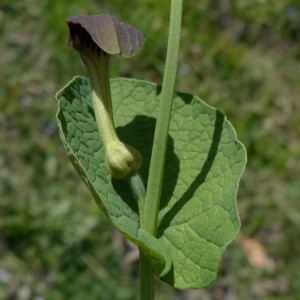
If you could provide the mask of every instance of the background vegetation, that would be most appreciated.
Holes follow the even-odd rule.
[[[67,46],[68,32],[64,19],[77,14],[96,14],[109,12],[118,19],[135,26],[145,33],[147,40],[144,50],[136,57],[127,61],[116,58],[112,60],[112,75],[133,77],[161,83],[166,47],[169,1],[151,0],[127,1],[117,0],[87,1],[26,0],[20,1],[0,0],[0,68],[1,72],[0,111],[0,298],[24,300],[58,299],[134,299],[137,292],[137,270],[136,253],[110,225],[98,208],[68,161],[58,135],[55,118],[57,106],[53,95],[76,74],[85,75],[85,70],[74,50]],[[217,281],[206,289],[186,292],[174,291],[164,284],[156,283],[162,299],[298,299],[300,294],[299,271],[300,187],[299,183],[300,165],[300,100],[300,5],[298,0],[218,0],[196,0],[184,2],[182,45],[177,90],[193,93],[223,111],[236,128],[238,136],[248,150],[248,163],[238,196],[238,205],[242,223],[241,233],[226,252]]]

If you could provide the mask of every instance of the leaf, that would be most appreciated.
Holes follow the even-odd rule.
[[[101,210],[109,217],[112,222],[127,238],[140,247],[146,252],[156,274],[165,274],[171,267],[171,261],[160,242],[155,238],[148,235],[139,229],[139,223],[138,208],[130,192],[129,188],[124,181],[119,181],[112,179],[105,165],[105,158],[103,146],[98,131],[92,106],[90,82],[85,78],[77,76],[66,86],[58,92],[56,96],[59,106],[57,117],[60,135],[66,150],[68,156],[77,172],[91,192]]]
[[[241,239],[241,245],[247,259],[251,266],[259,270],[271,270],[273,267],[273,262],[271,258],[269,257],[265,248],[264,245],[257,240],[252,238],[246,237],[245,237]]]
[[[178,288],[200,288],[206,286],[215,279],[221,257],[227,245],[236,235],[240,226],[236,205],[236,196],[239,180],[244,169],[246,158],[245,148],[237,139],[233,127],[220,112],[204,103],[195,96],[179,93],[175,93],[169,134],[158,231],[157,237],[153,237],[139,229],[138,208],[125,182],[111,179],[105,167],[103,149],[94,118],[91,103],[89,80],[77,76],[62,90],[57,95],[60,107],[58,117],[61,136],[68,154],[76,169],[91,191],[101,209],[106,213],[113,223],[124,235],[143,249],[157,275],[166,282]],[[113,79],[111,83],[114,111],[114,116],[118,134],[121,140],[138,149],[143,154],[143,165],[140,172],[146,183],[148,174],[159,97],[160,87],[152,83],[130,79]]]

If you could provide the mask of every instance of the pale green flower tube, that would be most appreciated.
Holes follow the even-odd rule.
[[[93,90],[92,95],[93,106],[98,129],[105,148],[105,158],[107,167],[110,172],[112,177],[119,179],[127,178],[131,173],[140,169],[142,162],[142,157],[139,151],[131,146],[120,141],[116,133],[114,125],[111,94],[109,79],[109,61],[111,54],[118,54],[125,57],[130,57],[136,54],[142,47],[145,41],[143,35],[138,31],[132,27],[119,22],[115,20],[107,14],[96,16],[81,16],[73,17],[67,20],[70,32],[70,44],[79,52],[82,59],[88,70],[92,85]]]

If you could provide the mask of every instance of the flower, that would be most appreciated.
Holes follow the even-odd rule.
[[[120,22],[111,17],[109,14],[104,14],[100,15],[85,15],[75,16],[68,19],[66,21],[69,27],[70,33],[70,43],[74,48],[80,52],[85,52],[87,48],[93,51],[104,51],[105,53],[113,55],[118,54],[123,57],[128,58],[137,54],[142,48],[145,42],[145,39],[142,33],[131,26]]]
[[[140,169],[142,162],[142,157],[138,150],[120,141],[116,133],[114,125],[111,95],[109,79],[109,60],[111,55],[119,55],[126,58],[132,57],[139,52],[145,43],[145,39],[142,33],[131,26],[127,25],[116,20],[108,14],[100,15],[82,15],[72,17],[66,20],[70,33],[69,44],[78,51],[82,59],[88,70],[92,85],[92,100],[98,129],[104,145],[106,164],[112,176],[117,179],[122,179],[128,177],[131,173]]]

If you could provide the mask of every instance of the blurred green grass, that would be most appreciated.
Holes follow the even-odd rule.
[[[1,72],[0,109],[0,299],[134,299],[137,292],[137,263],[126,263],[131,249],[113,229],[94,203],[89,193],[76,174],[67,159],[56,128],[55,114],[57,109],[53,94],[77,74],[86,75],[77,53],[67,46],[68,32],[64,19],[79,14],[95,14],[108,12],[117,18],[138,28],[146,34],[147,42],[142,52],[131,60],[112,59],[112,76],[128,76],[162,83],[170,1],[144,0],[127,2],[120,0],[91,1],[75,0],[71,2],[26,0],[22,1],[0,0],[0,68]],[[228,249],[221,265],[219,278],[212,286],[200,291],[188,292],[174,291],[163,284],[157,284],[161,299],[296,299],[300,293],[299,275],[300,227],[299,177],[300,171],[300,100],[300,3],[295,0],[234,1],[230,0],[184,1],[182,45],[178,75],[177,90],[194,94],[223,111],[236,128],[239,139],[245,144],[248,152],[248,163],[238,196],[238,203],[242,224],[241,232],[236,240]],[[243,240],[253,238],[264,247],[269,263],[268,267],[260,268],[252,264],[247,253],[243,251]]]

